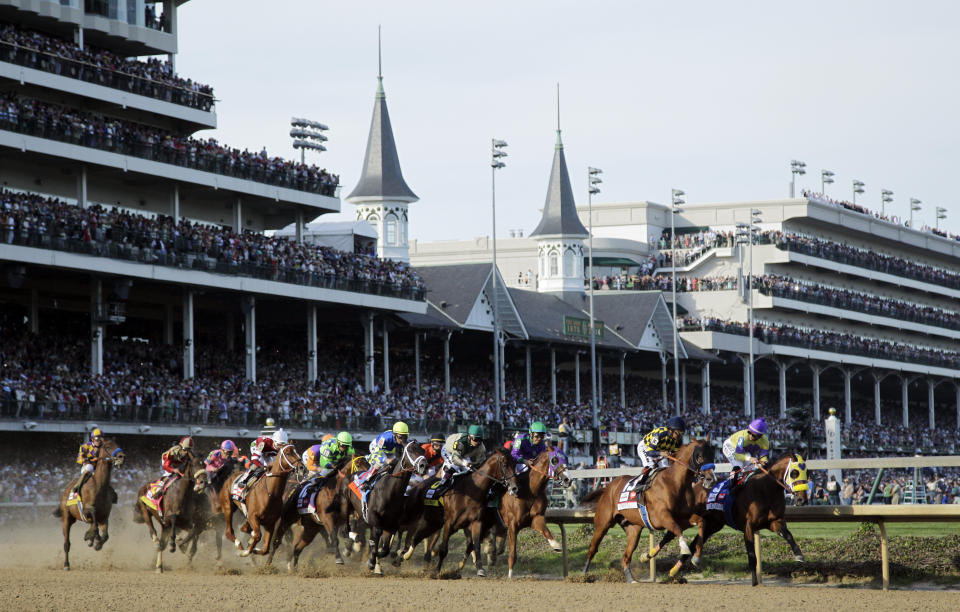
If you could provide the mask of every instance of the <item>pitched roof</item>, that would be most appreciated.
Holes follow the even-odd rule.
[[[618,333],[634,345],[639,345],[646,331],[647,325],[661,299],[661,293],[657,291],[645,291],[612,293],[601,291],[594,291],[594,315],[596,319],[601,320],[610,327],[615,329],[619,328]],[[590,305],[586,302],[584,310],[588,310]]]
[[[490,275],[491,267],[490,263],[477,263],[446,266],[436,266],[416,267],[415,270],[428,288],[427,299],[445,315],[451,318],[461,325],[465,324],[477,299]]]
[[[509,288],[509,294],[516,306],[530,339],[543,341],[577,345],[589,346],[589,339],[563,334],[563,316],[583,319],[585,313],[556,296],[523,289]],[[635,348],[619,337],[608,325],[603,339],[596,342],[598,347],[630,350]]]
[[[346,199],[355,203],[369,199],[383,199],[410,202],[414,202],[419,199],[405,183],[401,170],[382,84],[382,77],[378,77],[378,86],[361,177],[358,184]]]
[[[588,232],[578,217],[574,198],[566,163],[562,141],[558,130],[554,156],[543,213],[539,224],[530,235],[530,237],[557,235],[562,235],[574,237],[588,237]]]

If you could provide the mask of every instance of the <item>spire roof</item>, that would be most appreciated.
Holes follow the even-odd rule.
[[[384,93],[382,72],[378,69],[378,85],[361,177],[357,185],[347,197],[347,201],[362,201],[370,199],[378,199],[408,202],[414,202],[419,199],[406,184],[401,170]]]
[[[588,231],[581,222],[578,216],[565,158],[560,130],[558,126],[554,156],[543,214],[539,224],[530,235],[530,237],[554,235],[563,235],[573,237],[588,237]]]

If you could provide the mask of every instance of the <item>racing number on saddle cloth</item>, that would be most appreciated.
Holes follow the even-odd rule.
[[[728,479],[715,485],[708,494],[706,508],[708,511],[715,510],[722,511],[727,525],[737,530],[734,518],[733,511],[733,505],[735,500],[735,496],[731,488],[732,480]]]
[[[645,527],[651,531],[657,530],[650,522],[646,506],[641,503],[637,488],[643,475],[635,477],[626,483],[620,495],[617,506],[617,511],[632,510],[637,510],[641,513],[641,518]]]
[[[443,506],[443,493],[448,489],[442,485],[444,484],[442,480],[436,480],[426,491],[424,495],[424,505],[428,506],[437,507]]]

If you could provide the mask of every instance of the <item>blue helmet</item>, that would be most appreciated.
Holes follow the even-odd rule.
[[[753,420],[748,427],[748,431],[758,435],[764,435],[767,430],[767,425],[764,418],[758,418]]]
[[[675,416],[670,418],[667,422],[666,426],[671,429],[677,430],[683,433],[687,427],[683,418],[679,416]]]

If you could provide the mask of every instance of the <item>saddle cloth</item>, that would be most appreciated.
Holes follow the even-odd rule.
[[[733,481],[731,478],[714,485],[708,494],[706,508],[709,511],[722,511],[726,524],[735,529],[737,528],[735,522],[733,512],[733,505],[735,500],[735,496],[732,489]]]
[[[429,506],[438,507],[443,506],[443,494],[450,488],[450,484],[438,479],[429,486],[425,492],[424,497],[424,505]]]
[[[299,514],[312,514],[310,507],[314,500],[318,492],[313,490],[313,487],[308,484],[301,489],[298,493],[297,504],[297,510]]]
[[[636,476],[626,483],[621,491],[617,506],[618,511],[630,509],[637,509],[640,505],[640,499],[638,495],[640,491],[637,488],[640,483],[641,476]]]
[[[241,503],[245,501],[246,494],[247,490],[243,485],[239,484],[244,478],[236,478],[231,485],[231,496],[233,500]]]

